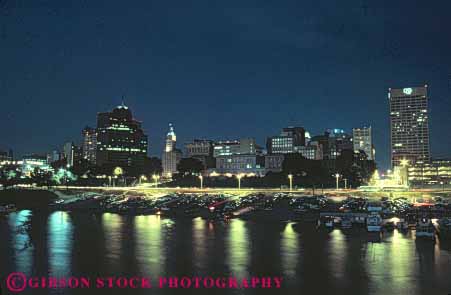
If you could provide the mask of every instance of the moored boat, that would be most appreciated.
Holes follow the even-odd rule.
[[[438,235],[442,238],[451,238],[451,217],[442,217],[438,222],[436,228]]]
[[[381,231],[381,227],[382,219],[380,215],[376,213],[371,213],[373,214],[369,214],[366,220],[367,230],[369,232],[379,232]]]
[[[344,217],[341,220],[341,228],[344,229],[348,229],[352,228],[352,222],[350,218]]]
[[[324,220],[324,224],[326,228],[333,228],[334,226],[334,218],[330,217],[331,218],[327,218]]]
[[[423,238],[434,239],[435,237],[435,230],[434,226],[432,222],[429,218],[421,218],[417,221],[416,228],[416,237],[419,238]]]

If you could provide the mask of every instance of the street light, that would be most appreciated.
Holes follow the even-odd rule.
[[[242,175],[241,173],[237,175],[238,183],[238,188],[240,191],[241,187],[241,178],[243,177],[243,173]]]
[[[147,179],[145,175],[141,175],[139,179],[139,185],[141,185],[143,179],[145,182]]]
[[[160,176],[155,174],[151,177],[154,179],[155,183],[155,187],[159,186],[158,185],[158,180],[160,177]]]
[[[203,176],[201,175],[199,175],[200,183],[200,188],[202,191],[203,187]]]
[[[288,176],[290,188],[290,193],[292,190],[292,184],[293,176],[294,175],[290,174]]]
[[[334,175],[336,179],[336,190],[340,189],[339,188],[339,179],[341,175],[337,173]]]
[[[346,190],[347,188],[347,179],[344,179],[345,187]]]

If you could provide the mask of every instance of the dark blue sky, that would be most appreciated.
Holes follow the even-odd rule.
[[[253,136],[263,145],[267,136],[276,134],[286,125],[304,125],[313,135],[327,128],[350,128],[365,125],[373,126],[377,160],[383,169],[389,166],[389,131],[387,89],[391,87],[418,86],[428,82],[430,89],[431,146],[434,157],[449,156],[451,149],[450,127],[451,123],[451,1],[323,1],[211,1],[50,1],[0,0],[0,148],[11,148],[18,154],[48,151],[70,140],[80,141],[82,128],[86,125],[95,126],[96,113],[109,110],[120,103],[123,95],[137,119],[142,121],[150,142],[150,154],[160,155],[168,122],[174,122],[180,144],[195,137],[217,139]]]

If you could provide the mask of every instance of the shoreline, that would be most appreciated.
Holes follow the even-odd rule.
[[[419,192],[410,192],[411,197],[406,197],[406,193],[372,193],[358,194],[354,192],[341,192],[335,195],[320,195],[310,196],[302,191],[296,191],[289,194],[271,191],[264,193],[246,190],[241,191],[237,194],[223,193],[218,189],[209,193],[202,192],[178,193],[167,192],[163,189],[148,191],[140,189],[130,190],[92,190],[70,188],[66,189],[12,189],[0,191],[0,205],[13,204],[20,210],[24,209],[48,211],[82,212],[95,214],[110,213],[128,216],[153,215],[158,215],[165,218],[190,219],[199,217],[211,220],[225,220],[235,218],[246,220],[259,220],[289,222],[317,222],[324,214],[329,213],[333,216],[340,216],[340,206],[346,203],[350,197],[356,200],[364,198],[369,202],[403,198],[410,204],[414,201],[436,203],[437,198],[432,195]],[[435,209],[425,208],[420,211],[412,206],[409,212],[417,215],[444,216],[451,214],[451,205],[446,205],[448,209],[439,212]],[[393,217],[404,218],[408,213],[393,212],[382,215],[388,219]],[[353,216],[369,213],[361,209],[353,209],[343,214]],[[439,195],[443,202],[449,204],[450,196]],[[295,203],[303,198],[303,202]]]

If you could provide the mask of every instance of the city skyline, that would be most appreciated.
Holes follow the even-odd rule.
[[[19,154],[15,152],[15,156],[20,156],[36,154],[48,154],[56,150],[61,151],[65,149],[64,145],[68,143],[73,143],[79,146],[84,146],[84,138],[79,133],[78,137],[69,139],[64,143],[60,143],[46,151],[30,151]],[[183,138],[182,145],[186,144],[193,140],[211,140],[215,141],[228,140],[237,140],[243,137],[237,136],[225,137],[219,134],[215,136],[208,138],[206,136],[192,137],[186,134],[181,136]],[[148,156],[155,156],[163,159],[161,152],[166,150],[167,146],[167,135],[165,138],[160,140],[164,143],[161,144],[161,150],[156,150],[151,148],[151,144],[148,145],[147,152]],[[370,123],[365,123],[360,126],[354,126],[349,129],[337,129],[340,130],[344,130],[352,136],[354,128],[365,128],[367,125],[371,130],[372,128]],[[306,132],[311,134],[311,136],[322,135],[325,131],[335,129],[326,127],[316,132],[310,132],[311,129],[305,128]],[[253,135],[245,136],[251,138],[256,138],[256,143],[264,146],[265,141],[273,137],[269,134],[260,140]],[[376,163],[378,163],[379,169],[384,169],[385,167],[381,167],[381,161],[379,161],[379,157],[383,159],[384,157],[377,153],[377,147],[376,150]],[[115,108],[130,108],[124,104],[124,98],[122,98],[122,102]],[[81,130],[83,131],[90,126],[96,126],[96,124],[82,124],[79,126],[88,126]],[[434,153],[430,153],[430,158],[447,158],[442,156],[434,157]],[[170,127],[170,130],[173,130],[174,124],[168,123]],[[15,150],[14,147],[8,147],[4,150]],[[138,122],[146,125],[144,120],[139,120]],[[405,89],[410,89],[410,87],[398,88],[402,90]],[[390,139],[390,130],[388,130],[387,135]],[[386,118],[390,118],[390,113],[388,113]],[[102,113],[104,112],[97,112],[97,116]],[[423,86],[416,86],[415,88],[420,88]],[[144,132],[146,132],[145,126],[143,127]],[[393,89],[389,87],[389,92]],[[160,146],[160,144],[154,145],[152,146]],[[136,119],[135,115],[132,119]],[[451,158],[451,154],[447,156]],[[290,125],[289,128],[294,127]],[[387,152],[391,155],[390,151]],[[287,127],[283,127],[285,130]],[[389,164],[388,168],[391,168]],[[304,126],[300,128],[306,127]]]
[[[5,0],[1,5],[2,43],[0,61],[4,70],[0,74],[0,90],[3,106],[0,111],[0,125],[9,127],[1,134],[0,149],[12,148],[17,156],[33,152],[43,153],[80,137],[80,130],[86,125],[95,126],[95,115],[120,104],[121,96],[143,123],[143,128],[149,136],[149,154],[161,156],[167,124],[171,121],[177,128],[179,142],[184,143],[196,138],[225,139],[253,137],[263,146],[267,136],[275,135],[284,126],[303,126],[313,134],[320,134],[325,128],[341,128],[351,132],[353,127],[372,125],[377,163],[383,170],[390,167],[390,152],[387,89],[419,86],[428,83],[430,91],[430,116],[431,156],[436,157],[450,156],[451,140],[447,126],[451,125],[450,107],[447,102],[451,96],[449,71],[451,42],[443,37],[451,22],[446,14],[451,4],[443,2],[432,7],[424,3],[409,5],[402,1],[395,3],[347,3],[343,4],[291,2],[283,6],[276,2],[257,5],[230,2],[211,6],[206,3],[184,4],[173,9],[166,2],[127,7],[128,13],[123,14],[123,6],[111,1],[106,11],[98,2],[76,8],[57,2],[48,7],[33,2],[21,7]],[[425,19],[420,23],[406,21],[406,17]],[[77,22],[83,15],[83,25]]]

